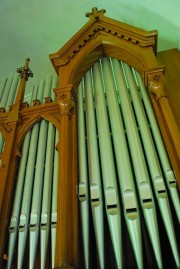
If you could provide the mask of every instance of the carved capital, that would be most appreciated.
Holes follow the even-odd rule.
[[[61,115],[65,114],[69,114],[69,113],[71,109],[74,105],[77,99],[77,98],[72,85],[68,85],[67,87],[59,88],[55,88],[54,90],[57,100],[57,102],[61,111]]]
[[[165,90],[165,83],[164,68],[159,68],[158,70],[154,70],[146,71],[145,75],[146,85],[148,85],[148,89],[150,93],[154,94],[156,98],[156,100],[158,100],[162,97],[167,97],[167,94]]]

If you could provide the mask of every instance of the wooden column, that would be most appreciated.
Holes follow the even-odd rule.
[[[180,133],[175,119],[170,107],[166,91],[165,82],[165,78],[162,72],[163,71],[158,70],[152,72],[147,75],[148,84],[148,88],[159,124],[159,125],[161,129],[164,140],[172,165],[174,169],[178,185],[179,185],[180,188]]]
[[[20,73],[21,79],[18,90],[18,92],[15,103],[8,112],[4,112],[0,117],[0,122],[3,126],[6,131],[5,140],[5,145],[4,150],[2,154],[2,159],[0,167],[0,185],[1,183],[0,192],[0,236],[0,268],[2,267],[2,263],[8,231],[9,219],[14,188],[15,188],[15,177],[17,166],[17,161],[20,156],[19,152],[17,150],[17,135],[18,129],[21,125],[20,110],[20,106],[23,101],[26,82],[30,76],[34,76],[28,66],[29,60],[30,59],[26,59],[25,66],[17,69],[17,72]]]
[[[58,165],[59,163],[58,184],[58,209],[57,230],[56,249],[55,268],[76,268],[76,265],[74,264],[75,256],[71,246],[75,244],[76,231],[72,234],[72,227],[74,227],[74,205],[72,205],[74,194],[77,191],[73,188],[74,184],[72,175],[70,171],[74,169],[69,165],[72,163],[71,159],[72,149],[70,146],[71,134],[70,125],[71,111],[74,106],[75,102],[75,95],[71,85],[68,86],[63,88],[54,89],[57,98],[57,102],[59,106],[60,110],[60,115],[61,125],[60,130],[58,148],[59,154],[59,158]]]

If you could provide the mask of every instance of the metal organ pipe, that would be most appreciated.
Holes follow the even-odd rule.
[[[0,85],[0,105],[1,103],[1,101],[4,91],[7,80],[7,78],[3,78],[2,80],[1,78]],[[1,154],[3,149],[4,139],[1,132],[0,133],[0,154]],[[0,162],[1,164],[1,159]],[[1,109],[1,105],[0,106]]]
[[[101,180],[100,165],[98,149],[97,134],[95,118],[94,105],[93,96],[92,79],[90,71],[86,73],[84,80],[85,96],[85,105],[86,121],[87,137],[88,159],[89,175],[90,193],[90,197],[92,213],[94,225],[96,241],[97,249],[99,264],[99,268],[105,268],[104,259],[104,236],[103,213],[103,202],[102,193]]]
[[[88,197],[89,199],[88,186],[87,164],[86,142],[85,133],[84,107],[83,96],[83,83],[81,82],[78,88],[78,155],[79,161],[78,159],[79,169],[79,189],[78,196],[79,194],[80,207],[82,226],[83,247],[85,264],[85,268],[88,269],[90,265],[89,254],[89,204]]]
[[[52,187],[53,167],[54,152],[55,144],[54,146],[55,127],[50,123],[48,123],[48,126],[47,135],[48,133],[47,142],[46,156],[45,165],[44,178],[42,203],[41,216],[41,269],[45,268],[47,247],[49,235],[50,217],[51,217],[50,212],[51,199]]]
[[[135,188],[133,180],[132,170],[131,166],[128,152],[123,124],[120,110],[117,98],[116,88],[113,79],[113,75],[109,58],[102,58],[102,64],[103,74],[105,87],[106,89],[107,101],[110,118],[115,154],[118,172],[121,194],[123,203],[124,213],[125,218],[133,249],[137,262],[138,268],[143,268],[142,256],[141,230],[140,227],[140,218],[138,205],[137,201]]]
[[[141,77],[139,73],[138,72],[134,72],[138,82],[141,94],[142,94],[143,101],[145,105],[146,112],[149,120],[152,132],[153,137],[158,151],[158,153],[162,167],[170,194],[179,222],[180,224],[180,209],[179,211],[180,205],[180,200],[178,194],[177,186],[175,176],[169,161],[167,154],[158,125],[148,95]]]
[[[56,150],[54,150],[54,164],[53,179],[52,196],[51,214],[51,247],[52,251],[51,252],[52,268],[54,268],[55,258],[56,237],[56,233],[57,215],[57,198],[58,180],[58,151]],[[55,145],[57,145],[59,138],[59,137],[57,129],[56,128],[55,137]]]
[[[7,102],[8,98],[8,97],[12,82],[13,78],[13,73],[10,73],[8,76],[7,81],[5,85],[5,86],[2,97],[1,98],[0,107],[4,107],[5,109],[6,105]]]
[[[4,92],[5,87],[7,80],[7,78],[2,78],[0,81],[0,102],[1,104],[1,99]]]
[[[28,156],[30,137],[31,139],[31,131],[29,131],[26,136],[24,140],[22,151],[22,156],[18,173],[16,190],[15,192],[15,196],[13,204],[13,208],[9,227],[9,236],[8,255],[8,260],[7,269],[11,268],[14,250],[15,245],[17,236],[19,219],[20,213],[22,196],[23,192],[24,185],[24,181],[26,169],[26,165]]]
[[[11,86],[9,92],[5,107],[5,110],[8,111],[10,106],[11,105],[13,104],[15,100],[16,94],[18,88],[19,76],[16,72],[13,77]]]
[[[59,139],[59,135],[57,129],[53,132],[55,132],[54,137],[55,140],[54,149],[53,175],[52,182],[52,194],[51,211],[51,215],[50,219],[51,225],[51,260],[52,268],[54,268],[55,258],[56,239],[56,233],[57,215],[57,199],[58,181],[58,152],[56,149],[57,144]],[[53,75],[52,82],[52,88],[53,90],[56,86],[57,88],[57,77],[54,77]],[[55,97],[55,95],[53,91],[52,90],[51,93],[51,97],[53,101]]]
[[[114,164],[110,134],[109,126],[108,122],[106,104],[104,95],[104,91],[101,70],[100,63],[98,62],[93,65],[93,81],[94,91],[96,103],[96,110],[97,124],[99,140],[100,153],[102,172],[104,191],[106,210],[107,217],[111,236],[113,248],[115,256],[116,262],[118,268],[122,268],[122,253],[121,220],[121,216],[118,191],[117,185],[115,169]]]
[[[113,67],[116,80],[116,84],[118,93],[120,98],[120,103],[122,110],[123,116],[125,123],[130,150],[132,158],[135,175],[140,199],[141,205],[145,219],[146,224],[149,234],[158,266],[160,268],[162,268],[162,262],[160,246],[158,228],[157,223],[157,219],[154,201],[148,174],[145,161],[141,144],[136,124],[131,105],[128,90],[122,68],[119,61],[115,59],[112,59]]]
[[[55,132],[55,128],[52,124],[42,120],[41,122],[36,124],[27,134],[24,141],[22,149],[22,155],[20,163],[14,200],[11,220],[9,228],[8,262],[7,269],[11,268],[17,234],[18,231],[18,248],[17,267],[18,269],[22,268],[24,259],[24,253],[26,245],[28,231],[30,230],[29,255],[29,268],[34,268],[34,264],[36,253],[37,243],[40,231],[40,221],[41,223],[41,268],[45,268],[46,261],[47,245],[49,234],[50,218],[53,225],[55,222],[55,210],[57,215],[57,161],[58,156],[54,154]],[[56,84],[56,79],[52,80],[52,76],[48,76],[44,88],[44,81],[42,80],[39,87],[34,87],[32,95],[32,99],[38,99],[42,102],[42,96],[51,96],[51,83],[55,88]],[[51,208],[51,188],[53,191],[54,196],[52,202],[52,211]],[[11,84],[15,90],[15,82]],[[52,242],[55,243],[55,236],[53,237]],[[46,135],[47,137],[47,149],[46,146]],[[52,186],[52,180],[54,180],[53,187]],[[31,209],[31,215],[30,212],[30,207]]]
[[[34,178],[33,194],[32,199],[31,205],[30,222],[30,251],[29,268],[32,269],[34,268],[35,259],[36,253],[37,243],[39,235],[40,213],[42,194],[43,181],[44,171],[45,156],[47,140],[47,125],[48,123],[44,120],[43,119],[40,123],[39,130],[39,136],[37,148],[36,166]],[[42,165],[37,165],[40,164]]]
[[[34,170],[36,158],[36,151],[38,143],[39,127],[39,123],[32,128],[30,145],[28,159],[26,171],[25,183],[22,201],[21,213],[20,217],[19,228],[18,249],[18,269],[21,269],[23,264],[24,253],[25,249],[27,236],[28,232],[30,215],[30,210],[31,204],[32,194],[34,179]],[[42,94],[44,87],[44,81],[42,81],[41,80],[37,98],[41,100],[42,98]]]
[[[6,79],[6,83],[3,83],[3,89],[1,93],[0,106],[0,108],[5,108],[6,106],[6,105],[8,98],[9,91],[10,91],[13,78],[13,74],[11,72],[8,76],[7,81]],[[4,141],[2,134],[0,132],[0,154],[3,151]]]
[[[151,176],[152,182],[154,187],[155,193],[163,220],[172,250],[174,257],[177,266],[179,266],[180,260],[179,262],[178,252],[173,224],[169,205],[167,192],[162,174],[160,167],[155,149],[152,138],[150,132],[148,124],[142,104],[138,94],[138,90],[130,66],[124,63],[124,68],[128,81],[129,85],[129,89],[131,94],[138,123],[146,156]]]

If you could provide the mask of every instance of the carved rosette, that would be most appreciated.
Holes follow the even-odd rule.
[[[60,112],[61,116],[64,115],[69,115],[69,114],[71,110],[74,106],[76,101],[77,101],[77,98],[72,85],[68,85],[67,87],[59,88],[55,88],[54,90],[57,100],[56,100],[60,109]]]
[[[167,97],[167,94],[165,88],[166,88],[165,81],[165,77],[163,73],[164,71],[164,69],[160,70],[158,70],[146,73],[146,78],[149,92],[152,94],[154,94],[157,101],[161,98],[163,97]]]

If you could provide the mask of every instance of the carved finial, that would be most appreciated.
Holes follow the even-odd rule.
[[[26,62],[24,67],[17,68],[17,73],[19,73],[21,78],[25,77],[27,81],[29,77],[33,77],[33,73],[32,72],[28,66],[30,59],[28,58],[27,57]]]
[[[86,17],[90,17],[88,18],[94,17],[96,20],[99,19],[100,15],[104,15],[105,12],[106,14],[106,10],[104,9],[98,10],[97,7],[93,7],[92,10],[92,12],[90,12],[86,13]]]

